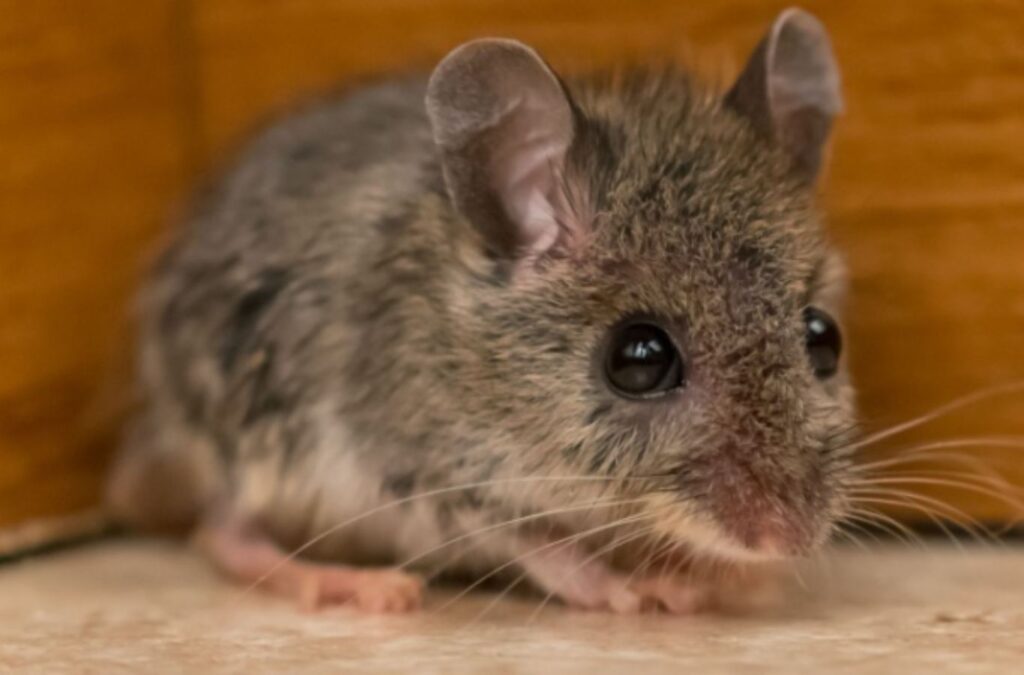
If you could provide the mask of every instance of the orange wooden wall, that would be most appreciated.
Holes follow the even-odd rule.
[[[516,37],[532,43],[563,69],[650,58],[685,58],[722,82],[733,73],[784,2],[743,0],[548,1],[418,0],[149,0],[142,2],[107,0],[0,0],[0,488],[0,524],[92,504],[124,400],[129,347],[126,312],[139,272],[191,180],[223,157],[257,122],[301,96],[354,76],[431,64],[459,41],[491,33]],[[979,387],[1024,378],[1024,5],[1013,0],[805,2],[829,26],[844,73],[848,110],[838,127],[826,200],[835,237],[848,253],[854,279],[848,336],[867,426],[877,429]],[[916,441],[984,435],[1024,435],[1023,394],[991,400],[888,444],[880,452],[892,452]],[[1024,449],[975,451],[1024,485]],[[956,503],[983,517],[1007,515],[1005,507],[961,495]]]

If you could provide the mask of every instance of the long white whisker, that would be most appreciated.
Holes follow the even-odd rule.
[[[908,500],[906,505],[910,507],[909,500],[913,500],[920,504],[931,506],[937,514],[944,515],[959,526],[969,530],[964,524],[965,522],[983,532],[990,534],[983,524],[965,512],[950,504],[923,494],[906,490],[901,490],[893,488],[881,487],[877,488],[866,488],[854,493],[856,500],[866,496],[871,497],[877,496],[898,498]],[[949,514],[957,517],[952,519]]]
[[[402,498],[374,507],[333,526],[315,536],[289,553],[242,591],[243,596],[259,586],[288,563],[321,541],[343,529],[381,512],[421,499],[435,497],[487,486],[544,481],[596,481],[603,482],[619,479],[607,477],[578,476],[578,477],[539,476],[489,480],[436,489]]]
[[[978,437],[945,440],[926,443],[899,450],[895,456],[869,462],[859,462],[851,468],[858,473],[865,473],[891,466],[933,460],[944,460],[988,468],[988,464],[975,457],[958,453],[929,452],[934,450],[964,447],[979,449],[996,448],[1024,448],[1024,439],[1019,441],[1008,437]]]
[[[881,479],[893,481],[900,479],[927,478],[931,477],[947,479],[961,483],[960,487],[967,486],[981,487],[1004,490],[996,495],[1019,493],[1024,493],[1024,490],[1017,488],[999,474],[968,474],[950,469],[934,468],[927,468],[914,471],[903,469],[880,472],[874,476],[853,477],[844,481],[844,487],[856,487],[875,484],[877,480]]]
[[[845,447],[844,450],[851,451],[869,446],[883,440],[928,423],[959,409],[1002,394],[1008,394],[1024,391],[1024,381],[1017,381],[999,385],[977,391],[958,398],[936,408],[930,412],[915,418],[869,435],[859,441]]]
[[[878,527],[882,527],[891,533],[895,533],[898,539],[905,536],[907,544],[914,544],[923,548],[925,547],[925,543],[920,537],[904,524],[885,514],[875,510],[853,508],[850,513],[862,515],[864,517],[859,520],[868,524],[874,525]],[[858,503],[863,503],[863,500],[858,500]]]
[[[850,486],[854,490],[868,488],[873,486],[900,485],[908,486],[913,485],[922,485],[946,487],[988,497],[1001,502],[1006,505],[1018,509],[1019,513],[1024,513],[1024,504],[1003,493],[988,489],[984,486],[971,483],[965,481],[917,475],[913,475],[905,477],[896,476],[878,478],[859,486]]]
[[[941,530],[946,535],[947,539],[951,542],[962,552],[964,551],[962,545],[953,533],[934,513],[923,506],[915,503],[870,497],[859,499],[863,503],[877,504],[883,506],[899,506],[905,508],[912,509],[922,513]],[[915,535],[915,539],[919,540],[921,548],[925,548],[923,541]]]
[[[855,527],[859,531],[872,537],[878,540],[866,530],[856,523],[851,521],[846,521],[835,524],[834,533],[843,537],[857,546],[866,553],[870,553],[870,549],[860,538],[856,537],[853,533],[846,531],[845,527]]]
[[[643,499],[635,498],[597,503],[591,502],[587,504],[549,510],[537,513],[530,514],[482,527],[447,540],[441,544],[407,559],[398,566],[401,569],[405,569],[424,558],[459,542],[507,527],[542,519],[552,516],[561,515],[597,508],[612,508],[642,503]]]

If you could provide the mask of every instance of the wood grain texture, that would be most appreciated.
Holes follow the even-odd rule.
[[[372,3],[329,0],[169,0],[139,5],[97,0],[73,3],[0,1],[0,144],[7,160],[0,169],[0,266],[8,273],[0,290],[0,495],[0,522],[91,499],[111,426],[102,413],[97,426],[85,425],[111,363],[123,363],[126,343],[122,317],[138,267],[185,177],[218,165],[253,127],[292,104],[329,87],[397,69],[428,68],[452,46],[468,38],[498,34],[526,39],[562,69],[579,70],[628,60],[683,59],[718,81],[727,82],[784,2],[747,0],[703,1],[378,0]],[[867,428],[878,429],[976,389],[1024,377],[1024,39],[1024,6],[1014,0],[805,3],[829,27],[844,74],[847,111],[837,128],[831,170],[824,196],[834,237],[846,252],[854,275],[847,336]],[[992,398],[866,454],[874,458],[918,442],[955,437],[1024,435],[1023,395]],[[972,451],[1024,486],[1024,449]],[[961,493],[941,495],[980,517],[1006,517],[1007,507]]]
[[[74,2],[4,0],[0,2],[0,140],[4,160],[0,172],[0,352],[0,525],[32,516],[77,509],[95,502],[123,392],[120,378],[126,349],[125,310],[142,255],[151,245],[175,190],[185,179],[185,149],[174,44],[175,18],[173,2],[122,3],[115,0]]]

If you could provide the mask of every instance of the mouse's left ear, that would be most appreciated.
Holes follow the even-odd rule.
[[[726,103],[749,120],[758,131],[780,144],[792,159],[796,170],[806,179],[813,181],[819,172],[823,153],[833,119],[843,109],[839,71],[826,30],[814,16],[796,7],[782,12],[755,50],[738,79],[726,96]]]

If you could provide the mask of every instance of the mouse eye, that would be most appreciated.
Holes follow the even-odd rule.
[[[683,380],[683,364],[677,349],[667,333],[659,327],[650,323],[637,322],[619,326],[612,330],[604,366],[606,380],[617,393],[628,398],[644,398],[662,394],[682,386]]]
[[[803,316],[805,324],[805,341],[812,368],[816,377],[820,379],[831,377],[837,372],[842,344],[840,331],[835,321],[829,314],[815,307],[807,307],[804,311]]]

